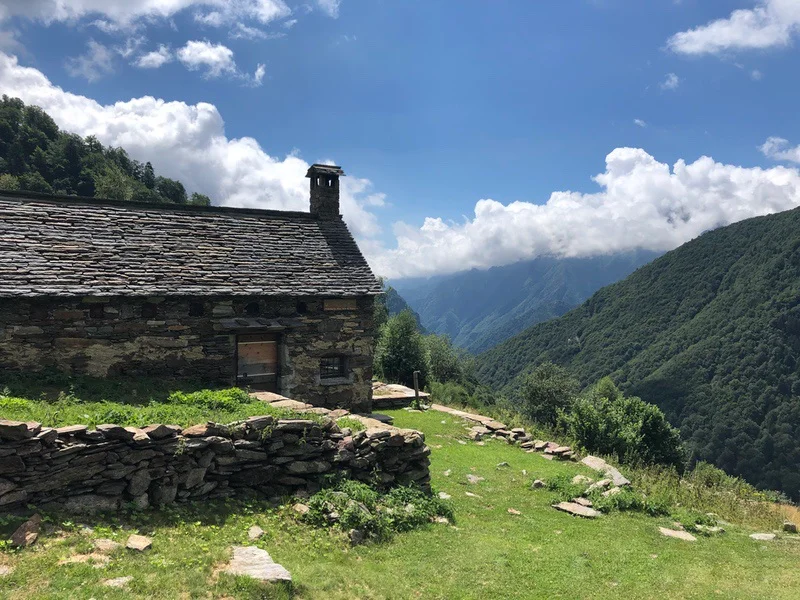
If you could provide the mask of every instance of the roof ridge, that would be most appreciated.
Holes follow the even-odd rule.
[[[299,211],[287,211],[272,209],[240,208],[214,205],[210,206],[203,206],[187,204],[157,203],[79,196],[40,193],[38,192],[0,189],[0,200],[7,200],[23,202],[41,202],[62,205],[88,205],[92,206],[134,209],[143,209],[153,211],[171,212],[227,214],[246,216],[305,218],[311,220],[319,220],[318,216],[309,212]]]

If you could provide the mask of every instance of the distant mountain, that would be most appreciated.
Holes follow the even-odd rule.
[[[478,373],[483,381],[497,388],[514,389],[515,379],[535,365],[548,360],[567,366],[586,385],[608,374],[626,391],[658,404],[687,439],[696,459],[706,460],[763,488],[780,489],[796,498],[800,497],[800,278],[800,209],[774,215],[751,219],[704,234],[642,268],[623,281],[600,290],[581,306],[561,318],[533,327],[478,357]]]
[[[656,257],[657,253],[645,251],[588,258],[563,258],[545,257],[483,271],[475,270],[427,279],[392,280],[392,284],[420,316],[423,324],[430,332],[449,335],[455,344],[474,353],[481,352],[517,334],[534,324],[560,316],[581,303],[599,288],[623,278]]]
[[[387,308],[389,316],[394,316],[402,312],[407,309],[411,311],[416,320],[421,331],[426,332],[425,328],[421,323],[420,315],[414,311],[398,292],[393,287],[389,286],[385,290],[383,298]]]

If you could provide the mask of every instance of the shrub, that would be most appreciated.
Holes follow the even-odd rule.
[[[416,321],[410,310],[406,310],[391,318],[381,329],[375,355],[375,372],[388,381],[394,383],[398,383],[408,386],[413,386],[413,371],[419,371],[419,385],[421,389],[428,383],[430,376],[430,360],[423,338],[418,329]]]
[[[239,388],[230,388],[222,390],[203,390],[188,393],[182,392],[175,392],[169,395],[167,399],[167,403],[201,407],[213,410],[233,410],[242,405],[254,402],[246,391]]]
[[[569,409],[580,389],[577,381],[562,367],[549,362],[538,366],[528,375],[524,379],[519,392],[519,409],[526,417],[544,425],[551,426],[556,424],[559,412]]]
[[[436,496],[428,495],[418,488],[412,487],[397,487],[385,494],[381,494],[366,484],[350,480],[343,480],[333,487],[322,490],[310,498],[308,505],[310,509],[302,520],[319,527],[334,526],[346,531],[353,529],[362,530],[367,537],[378,541],[388,539],[396,532],[408,531],[428,523],[435,517],[440,516],[453,520],[453,511],[447,503]]]
[[[609,380],[604,380],[583,397],[575,401],[569,412],[562,411],[559,420],[570,436],[589,451],[608,455],[616,455],[621,461],[631,463],[672,465],[680,470],[683,466],[683,452],[679,432],[668,423],[663,413],[659,408],[636,397],[624,397]]]

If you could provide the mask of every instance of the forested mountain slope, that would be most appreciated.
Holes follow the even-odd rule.
[[[603,288],[577,309],[556,320],[537,325],[478,357],[480,378],[495,387],[513,388],[513,380],[532,366],[548,360],[567,366],[586,385],[608,374],[627,391],[659,405],[687,439],[695,459],[707,460],[762,487],[782,490],[797,498],[800,494],[800,234],[800,209],[748,220],[706,234],[661,257],[619,283]]]
[[[475,270],[424,280],[412,280],[392,282],[399,292],[420,315],[423,325],[433,333],[449,335],[455,344],[475,353],[483,351],[537,323],[560,316],[581,303],[602,286],[618,281],[659,255],[646,250],[626,253],[588,258],[566,258],[544,257],[483,271]]]
[[[157,175],[149,162],[142,163],[131,159],[123,148],[104,147],[95,137],[84,137],[59,130],[54,120],[38,106],[27,106],[19,99],[3,95],[0,101],[0,190],[18,190],[146,202],[209,205],[211,199],[197,192],[189,196],[182,182]]]

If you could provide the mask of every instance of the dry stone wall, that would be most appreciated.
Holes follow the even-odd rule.
[[[140,508],[208,498],[221,498],[251,494],[268,497],[281,497],[301,492],[317,492],[325,475],[336,474],[385,487],[413,483],[429,488],[429,450],[420,431],[402,430],[367,419],[368,429],[356,432],[340,428],[333,419],[278,419],[271,416],[258,416],[226,426],[212,423],[185,428],[159,424],[140,429],[109,424],[91,430],[83,424],[53,429],[36,424],[0,420],[0,510],[8,510],[20,505],[52,506],[70,512],[112,511],[130,503]]]
[[[195,379],[217,384],[236,385],[236,341],[239,334],[272,333],[278,336],[279,350],[278,393],[319,406],[331,408],[342,407],[358,412],[370,412],[373,340],[373,298],[367,295],[353,300],[348,308],[329,309],[322,297],[217,296],[213,297],[187,296],[183,297],[152,297],[0,298],[0,370],[23,371],[56,370],[70,374],[103,377],[159,377],[175,379]],[[348,376],[340,380],[326,381],[320,380],[320,358],[341,355],[347,362]]]

